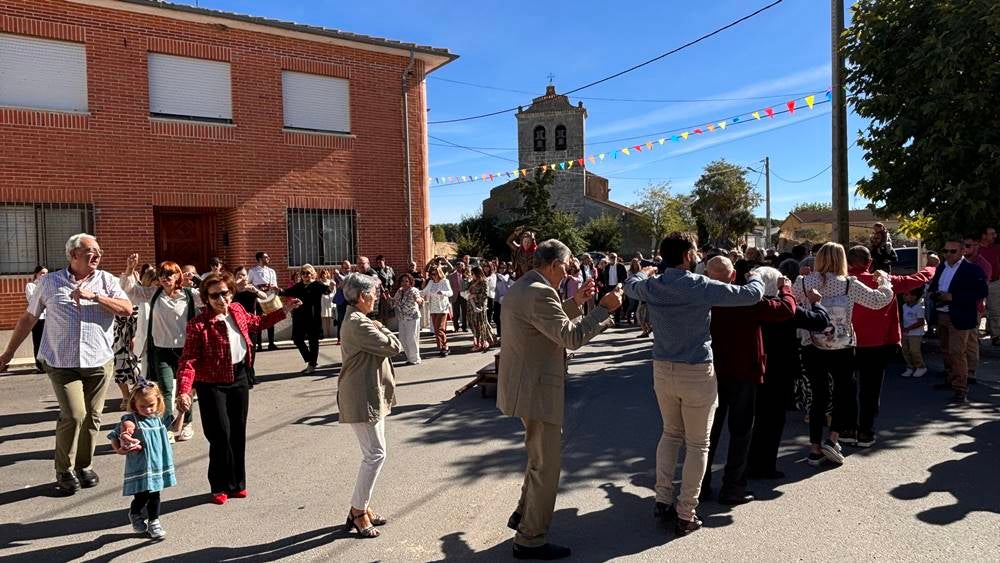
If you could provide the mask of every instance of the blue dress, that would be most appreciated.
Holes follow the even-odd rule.
[[[141,418],[132,412],[123,416],[121,421],[130,420],[137,426],[133,436],[141,442],[142,450],[126,454],[123,488],[123,496],[131,496],[143,492],[156,492],[176,484],[171,444],[168,443],[167,431],[160,417]],[[109,439],[119,438],[122,428],[121,422],[107,435]]]

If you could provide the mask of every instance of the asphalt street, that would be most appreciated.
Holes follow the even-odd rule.
[[[127,522],[128,499],[121,496],[123,461],[102,438],[95,465],[102,483],[68,498],[57,495],[53,482],[52,451],[58,406],[46,376],[23,373],[0,378],[0,559],[8,561],[275,561],[368,561],[511,560],[512,533],[504,526],[518,496],[525,460],[520,422],[500,415],[493,398],[483,399],[477,389],[456,398],[453,393],[493,356],[468,352],[470,337],[458,336],[448,359],[433,355],[433,339],[423,334],[424,364],[397,368],[399,404],[387,422],[388,456],[372,505],[390,520],[379,539],[361,540],[343,530],[361,454],[352,431],[339,425],[336,404],[338,348],[327,342],[320,353],[324,369],[310,376],[298,375],[302,361],[291,347],[259,355],[259,383],[252,393],[247,449],[249,497],[220,506],[208,504],[207,444],[200,430],[192,441],[174,446],[179,485],[163,492],[165,540],[158,543],[133,534]],[[731,509],[709,501],[698,508],[706,528],[680,539],[652,519],[655,449],[662,425],[652,390],[649,339],[638,339],[636,330],[610,330],[578,352],[569,367],[561,485],[550,540],[573,547],[573,561],[641,561],[789,561],[996,561],[1000,552],[1000,446],[1000,362],[986,355],[967,407],[949,406],[947,392],[931,390],[938,376],[903,380],[900,365],[891,366],[884,389],[877,444],[872,449],[847,449],[847,462],[840,468],[815,469],[804,463],[807,432],[800,413],[790,413],[779,465],[786,479],[750,483],[760,500]],[[102,435],[120,419],[118,391],[111,389],[106,405]],[[726,447],[722,446],[715,467],[717,483]],[[929,354],[930,366],[940,369],[940,358]]]

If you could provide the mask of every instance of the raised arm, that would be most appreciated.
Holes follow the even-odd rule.
[[[914,274],[906,276],[890,275],[890,282],[892,287],[892,291],[896,294],[908,293],[914,289],[924,286],[934,277],[935,271],[935,267],[927,267]]]
[[[598,306],[588,315],[576,323],[571,320],[555,292],[546,295],[541,302],[536,301],[534,312],[531,316],[532,325],[543,334],[558,345],[573,350],[578,349],[607,327],[603,323],[609,319],[609,312],[606,308]]]
[[[888,277],[883,271],[881,274],[876,274],[879,285],[873,289],[855,280],[849,282],[848,294],[854,303],[870,309],[877,310],[881,309],[888,305],[892,300],[893,296],[893,289]]]

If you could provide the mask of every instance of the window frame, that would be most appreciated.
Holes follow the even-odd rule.
[[[0,101],[0,107],[59,113],[80,114],[89,114],[90,109],[89,69],[87,58],[87,44],[80,42],[24,35],[6,32],[0,32],[0,36],[8,36],[14,41],[19,41],[27,43],[52,44],[60,45],[64,48],[71,47],[79,51],[73,54],[81,56],[82,73],[74,78],[82,79],[82,83],[73,84],[73,86],[82,87],[82,92],[78,91],[73,93],[71,104],[82,104],[82,107],[55,107],[33,103],[7,103]],[[46,81],[47,88],[52,88],[52,84]],[[46,75],[39,78],[46,79],[51,79]]]
[[[64,267],[67,263],[63,250],[65,246],[65,239],[55,245],[57,262],[48,253],[49,234],[45,219],[46,212],[50,210],[74,210],[82,213],[83,221],[81,227],[77,232],[94,232],[95,218],[95,210],[93,204],[77,203],[40,203],[6,202],[0,201],[0,213],[7,208],[18,208],[31,209],[33,213],[35,239],[34,243],[36,263],[25,271],[5,271],[6,267],[0,262],[0,276],[18,276],[31,275],[36,266],[43,265],[52,270]]]
[[[294,132],[300,132],[317,133],[335,135],[343,135],[347,136],[352,135],[351,94],[351,82],[349,78],[304,72],[286,69],[282,69],[281,73],[282,91],[282,124],[283,130]],[[286,90],[286,77],[290,75],[304,75],[334,81],[343,81],[346,87],[346,130],[330,129],[290,125],[287,123],[288,117],[288,98]]]
[[[561,124],[556,126],[555,131],[555,137],[554,142],[555,150],[567,150],[567,128]]]
[[[150,51],[147,55],[147,101],[149,112],[149,118],[203,123],[222,124],[230,125],[234,124],[232,63],[228,61],[220,61],[195,57]],[[227,118],[153,111],[153,90],[151,82],[150,63],[155,57],[167,57],[175,59],[186,59],[203,62],[226,65],[228,73],[228,112],[231,117]]]
[[[358,250],[358,212],[352,208],[286,208],[286,222],[288,261],[288,268],[299,268],[306,263],[319,267],[330,267],[339,265],[345,259],[353,262]],[[349,222],[349,231],[346,246],[348,256],[344,257],[333,256],[332,258],[326,255],[339,249],[327,249],[323,233],[326,228],[324,221],[335,218],[346,218]],[[315,218],[318,222],[317,231],[311,234],[303,232],[296,236],[297,231],[309,229],[306,220]],[[313,238],[307,241],[298,240],[303,234]],[[316,261],[310,260],[314,251]],[[315,245],[315,249],[309,247],[310,243]],[[296,265],[296,261],[303,262]]]
[[[533,152],[546,152],[547,148],[547,139],[546,141],[547,133],[546,128],[542,125],[537,125],[533,130]],[[539,142],[541,143],[541,147],[539,149]]]

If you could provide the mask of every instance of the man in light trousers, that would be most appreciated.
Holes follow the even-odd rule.
[[[696,513],[701,484],[706,469],[711,427],[717,405],[718,389],[712,362],[710,327],[712,307],[736,307],[753,305],[763,298],[764,286],[759,276],[751,276],[746,285],[740,286],[722,283],[692,272],[698,262],[697,237],[687,233],[672,233],[660,245],[663,273],[656,276],[657,268],[650,266],[631,276],[625,283],[625,296],[647,303],[654,336],[653,359],[654,388],[663,421],[663,431],[657,449],[656,501],[653,515],[663,520],[677,519],[674,526],[677,535],[686,535],[700,528],[702,524]],[[673,478],[681,443],[686,443],[686,454],[682,474],[681,490],[675,505]]]

